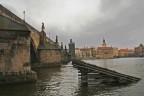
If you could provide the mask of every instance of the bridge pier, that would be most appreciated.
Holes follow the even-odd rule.
[[[33,82],[37,80],[37,74],[31,70],[31,64],[30,57],[31,57],[30,50],[30,41],[31,43],[30,35],[31,31],[23,25],[16,22],[8,18],[1,15],[0,16],[0,36],[0,84],[20,83],[29,82]]]
[[[81,85],[84,86],[88,86],[88,81],[87,72],[81,72]]]

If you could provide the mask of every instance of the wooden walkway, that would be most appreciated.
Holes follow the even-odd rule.
[[[89,63],[86,63],[86,62],[75,59],[72,62],[73,66],[77,68],[80,71],[78,72],[82,74],[78,75],[81,76],[81,83],[84,85],[86,85],[92,81],[96,83],[97,82],[110,84],[111,83],[122,83],[126,84],[134,82],[137,82],[141,79],[139,78],[127,75],[120,73],[119,73],[115,71],[100,67],[97,66]]]

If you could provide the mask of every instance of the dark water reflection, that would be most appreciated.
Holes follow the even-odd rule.
[[[142,58],[123,58],[121,59],[113,59],[93,60],[86,60],[86,62],[89,62],[93,64],[111,69],[122,73],[138,77],[140,77],[142,80],[137,83],[124,86],[116,85],[118,86],[104,86],[98,87],[94,86],[82,87],[80,85],[80,81],[78,78],[78,73],[77,69],[73,68],[71,64],[65,65],[63,67],[59,68],[38,68],[34,70],[38,73],[38,79],[37,83],[29,84],[10,85],[4,86],[0,86],[0,96],[144,96],[144,59]]]

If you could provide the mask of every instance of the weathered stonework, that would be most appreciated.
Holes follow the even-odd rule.
[[[34,47],[36,51],[38,47],[40,42],[40,38],[39,31],[37,30],[26,22],[20,18],[10,11],[0,4],[0,15],[6,17],[11,20],[17,22],[17,23],[25,25],[31,32],[30,35],[32,41],[30,42],[33,42],[33,45]],[[1,23],[3,22],[0,22],[1,27],[2,26]],[[15,26],[14,28],[16,28]]]
[[[61,55],[59,51],[57,50],[39,50],[39,58],[41,63],[47,63],[60,62],[61,60]]]
[[[61,55],[59,50],[55,50],[51,49],[52,50],[47,49],[43,50],[45,49],[41,50],[38,50],[39,62],[39,64],[41,67],[46,66],[61,66]]]
[[[37,78],[37,76],[36,72],[32,71],[20,71],[18,72],[0,72],[0,85],[7,84],[23,83],[26,83],[35,82]]]
[[[61,64],[61,49],[59,45],[58,46],[58,42],[53,43],[47,36],[46,38],[46,33],[44,31],[44,23],[42,23],[42,31],[40,33],[40,44],[37,50],[38,55],[38,59],[39,63],[35,66],[39,67],[54,66],[60,66]]]
[[[13,37],[13,40],[11,40],[5,36],[4,39],[1,35],[0,38],[0,51],[1,51],[0,55],[1,53],[0,58],[1,58],[0,61],[1,66],[5,66],[0,68],[1,69],[0,71],[4,72],[5,71],[15,71],[30,70],[30,38],[28,37]],[[9,33],[9,36],[11,33],[15,33],[15,36],[17,32],[13,31],[0,31],[0,33],[6,34],[5,35]],[[9,37],[12,38],[12,36]]]
[[[0,21],[2,26],[0,26],[0,73],[3,73],[1,74],[0,75],[0,84],[3,83],[7,83],[11,82],[11,84],[14,78],[15,78],[14,82],[17,82],[17,78],[19,78],[18,81],[19,82],[27,81],[31,80],[26,78],[29,77],[34,80],[36,81],[37,77],[35,72],[31,71],[30,60],[30,31],[24,26],[9,19],[0,15]],[[17,74],[20,73],[25,73],[27,70],[30,73],[34,73],[30,75],[24,74]],[[15,73],[18,75],[14,77],[11,75],[14,75],[11,73]],[[9,75],[6,73],[10,73]],[[20,76],[20,78],[18,77]],[[24,78],[26,79],[23,79]],[[12,81],[9,81],[10,80]]]
[[[38,31],[33,27],[23,20],[7,9],[0,4],[0,15],[7,18],[12,21],[18,23],[17,26],[13,26],[13,27],[15,31],[18,27],[18,29],[22,30],[21,26],[18,25],[25,25],[26,28],[31,32],[30,35],[31,42],[30,47],[30,52],[31,56],[30,58],[32,66],[33,64],[34,66],[36,62],[37,64],[41,63],[39,64],[45,63],[45,64],[49,63],[49,66],[51,62],[51,65],[56,65],[60,65],[61,61],[61,49],[57,42],[52,41],[51,39],[46,37],[46,33],[44,31],[44,26],[43,24],[42,31],[40,32]],[[17,60],[18,62],[17,57],[19,57],[20,56],[21,58],[21,54],[17,55],[19,56],[15,56],[13,60]],[[0,25],[3,29],[4,24],[3,22],[0,22]],[[38,59],[44,56],[42,55],[46,55],[47,56],[43,59]],[[43,46],[45,42],[46,42],[46,46],[43,47]],[[53,55],[48,55],[49,53],[53,53]],[[10,24],[6,24],[11,26],[11,22]],[[42,53],[42,50],[45,51],[43,52]],[[27,64],[28,63],[24,62],[25,63]],[[45,52],[46,50],[46,53],[44,53]],[[6,29],[8,29],[7,27]],[[56,51],[56,55],[55,53]],[[39,55],[40,53],[40,57]],[[58,64],[54,64],[56,63]],[[59,62],[59,64],[58,63]]]

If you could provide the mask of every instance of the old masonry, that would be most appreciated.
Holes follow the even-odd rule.
[[[70,61],[70,55],[67,51],[67,48],[63,49],[62,45],[60,46],[58,42],[58,36],[56,36],[56,40],[52,41],[51,39],[46,36],[46,32],[44,31],[45,27],[43,22],[42,25],[41,32],[40,32],[23,20],[7,9],[1,5],[0,6],[0,84],[20,83],[25,82],[33,82],[37,80],[37,76],[36,72],[32,71],[30,67],[38,67],[57,66],[61,66],[61,63]]]

